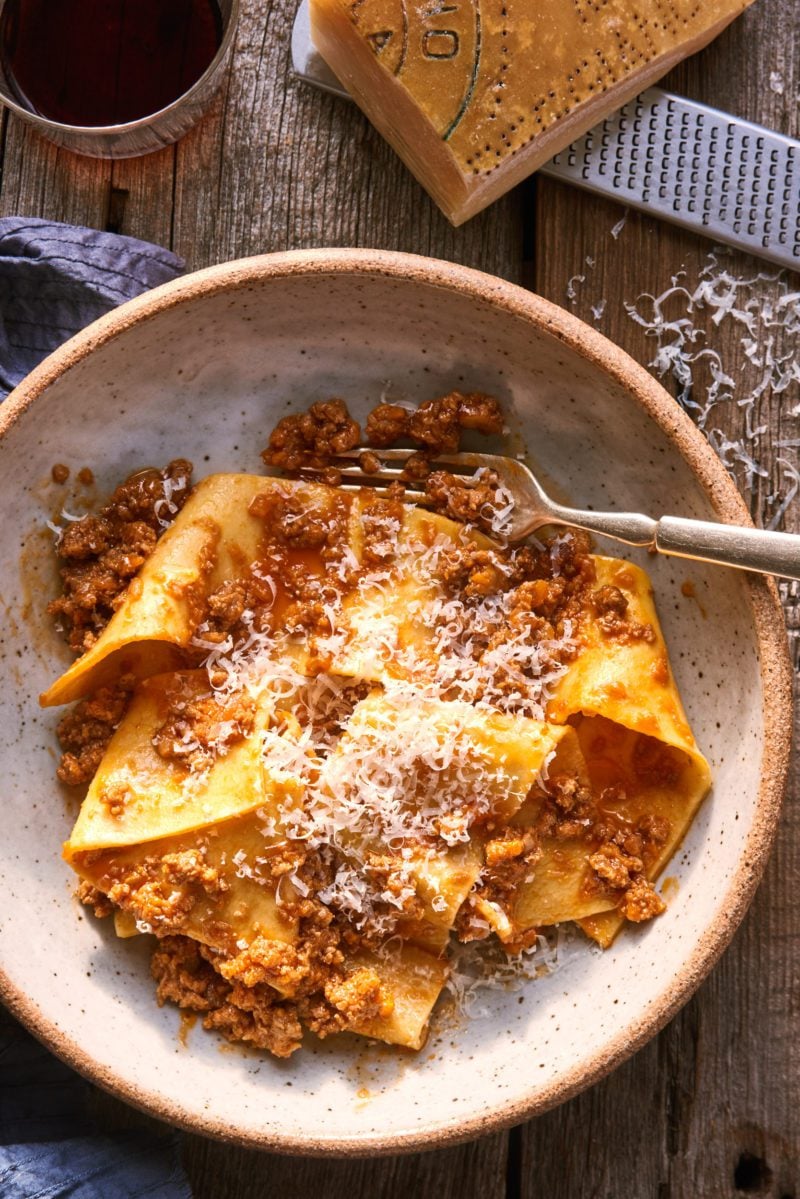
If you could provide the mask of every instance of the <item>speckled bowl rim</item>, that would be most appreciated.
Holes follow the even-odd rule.
[[[792,736],[792,675],[785,626],[777,591],[772,579],[748,575],[748,586],[759,652],[763,702],[764,749],[762,779],[753,822],[743,848],[741,872],[731,880],[719,914],[670,986],[611,1040],[567,1070],[546,1087],[531,1087],[530,1097],[489,1106],[485,1115],[463,1121],[430,1119],[427,1126],[387,1136],[371,1135],[365,1139],[306,1137],[236,1130],[234,1124],[196,1113],[132,1082],[87,1057],[79,1044],[64,1035],[0,969],[0,996],[15,1016],[52,1051],[95,1084],[148,1113],[184,1129],[243,1146],[293,1154],[351,1156],[405,1153],[460,1143],[522,1122],[562,1103],[606,1076],[652,1038],[683,1006],[716,963],[742,919],[764,871],[777,826],[788,770]],[[168,283],[110,312],[56,350],[13,391],[0,410],[0,437],[5,437],[23,412],[61,375],[128,329],[157,317],[160,313],[205,296],[233,291],[248,283],[294,276],[379,276],[442,288],[488,304],[551,334],[621,385],[655,422],[690,467],[723,522],[752,524],[747,508],[715,453],[676,402],[645,369],[593,328],[547,300],[499,278],[444,261],[402,253],[363,249],[316,249],[264,255],[220,264]]]

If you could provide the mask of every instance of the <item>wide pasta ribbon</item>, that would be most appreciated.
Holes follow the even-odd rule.
[[[271,715],[269,696],[256,708],[249,731],[214,755],[206,768],[193,771],[177,757],[164,758],[153,744],[175,703],[212,699],[204,671],[156,676],[140,684],[127,713],[102,759],[63,854],[82,878],[113,899],[142,928],[152,931],[179,931],[213,947],[235,953],[238,942],[260,936],[285,941],[296,940],[297,922],[281,912],[272,875],[257,864],[281,836],[269,830],[283,807],[301,802],[303,783],[284,768],[271,770],[262,753],[264,732]]]
[[[392,953],[348,947],[343,960],[344,981],[366,970],[379,978],[390,1003],[351,1029],[389,1042],[419,1048],[448,971],[442,956],[459,915],[466,911],[513,949],[537,928],[574,920],[601,945],[608,946],[622,923],[623,885],[597,872],[605,845],[641,842],[642,874],[654,880],[679,844],[711,782],[707,764],[695,743],[677,692],[646,573],[628,562],[595,556],[583,608],[562,639],[540,647],[522,624],[504,646],[502,567],[487,538],[450,520],[400,503],[377,507],[374,493],[346,494],[324,486],[246,475],[215,475],[200,483],[139,573],[101,637],[42,697],[42,704],[66,703],[131,674],[137,682],[129,709],[103,757],[64,853],[76,872],[118,907],[117,932],[180,933],[204,944],[225,960],[225,978],[247,977],[249,955],[276,946],[303,948],[297,901],[308,891],[293,873],[272,870],[272,856],[324,826],[341,867],[321,901],[346,913],[349,877],[385,869],[416,901],[391,915]],[[344,529],[336,560],[290,536],[279,546],[284,566],[317,575],[341,569],[342,591],[325,610],[331,627],[281,623],[293,597],[278,567],[272,572],[272,626],[248,673],[238,676],[238,648],[216,656],[227,684],[214,693],[206,670],[192,669],[215,642],[202,641],[211,596],[224,585],[254,577],[270,554],[265,517],[276,503]],[[312,678],[327,671],[332,680],[369,682],[375,690],[355,704],[331,752],[312,762],[293,710]],[[508,901],[495,902],[484,889],[491,840],[496,829],[535,848]],[[480,560],[472,604],[459,609],[447,576],[464,551]],[[581,819],[563,820],[557,804],[566,784],[581,796]],[[174,721],[187,706],[203,713],[204,732],[195,745],[192,722]],[[281,995],[294,998],[292,974],[277,969],[268,981]],[[381,521],[386,541],[366,543],[367,522]],[[289,665],[281,689],[269,672],[283,661]],[[394,893],[387,886],[382,901],[391,909]]]
[[[670,831],[645,861],[647,878],[656,879],[679,845],[712,782],[708,763],[697,748],[676,686],[655,607],[652,588],[646,572],[629,562],[596,556],[597,586],[617,588],[627,602],[626,618],[617,633],[607,633],[596,616],[583,627],[583,648],[560,682],[548,707],[548,718],[558,723],[569,720],[576,728],[587,763],[590,780],[603,810],[621,826],[635,827],[643,818],[659,818]],[[609,945],[624,922],[617,911],[580,921],[585,932],[605,947]]]

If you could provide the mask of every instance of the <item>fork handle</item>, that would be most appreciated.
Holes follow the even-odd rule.
[[[800,535],[747,528],[667,516],[656,522],[654,548],[660,552],[686,558],[717,563],[741,569],[793,579],[800,579]]]
[[[547,513],[548,523],[563,524],[617,540],[633,546],[652,547],[655,543],[657,522],[651,518],[642,514],[618,512],[614,513],[575,509],[553,502],[547,497],[542,497],[547,505],[542,509]],[[542,521],[538,518],[524,534],[541,526]]]
[[[630,544],[649,548],[665,554],[793,579],[800,579],[800,535],[768,531],[704,521],[668,516],[656,521],[644,515],[628,513],[604,513],[585,510],[580,511],[553,504],[551,508],[552,518],[557,521]]]

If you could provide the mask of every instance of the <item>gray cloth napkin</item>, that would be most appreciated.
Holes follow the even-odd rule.
[[[184,270],[184,261],[163,248],[128,237],[31,218],[11,217],[0,219],[0,399],[22,380],[46,355],[85,326],[119,304],[177,276]]]
[[[180,1162],[180,1136],[166,1129],[157,1135],[137,1129],[110,1135],[98,1130],[89,1105],[91,1086],[46,1050],[0,1006],[0,1197],[9,1199],[191,1199],[191,1189]]]
[[[98,1128],[89,1108],[90,1085],[54,1057],[0,1008],[0,1198],[14,1199],[191,1199],[191,1189],[180,1162],[180,1136],[165,1129],[162,1134],[136,1130],[109,1135]],[[60,343],[118,304],[181,274],[184,262],[162,248],[127,237],[28,218],[0,218],[0,399]]]

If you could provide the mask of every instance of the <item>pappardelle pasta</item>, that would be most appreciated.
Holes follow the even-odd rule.
[[[447,976],[452,943],[492,940],[513,957],[532,947],[541,930],[570,920],[605,948],[623,924],[658,917],[666,905],[652,885],[686,831],[710,784],[707,764],[695,745],[672,675],[647,575],[629,562],[595,555],[584,536],[562,531],[514,548],[502,543],[503,493],[490,477],[462,490],[428,462],[442,448],[457,448],[460,428],[498,432],[498,410],[487,397],[453,394],[414,411],[382,404],[366,424],[373,445],[410,437],[421,449],[413,470],[439,512],[405,503],[403,489],[343,491],[329,455],[359,443],[360,432],[339,400],[278,424],[265,457],[290,473],[309,463],[323,479],[214,474],[191,488],[188,462],[132,476],[99,513],[72,524],[59,536],[65,594],[51,606],[81,655],[41,698],[45,706],[78,702],[61,721],[62,781],[89,786],[64,856],[80,877],[80,897],[100,915],[113,915],[118,935],[155,934],[152,968],[159,999],[202,1014],[205,1026],[285,1058],[300,1046],[306,1028],[322,1038],[343,1030],[419,1050]]]

